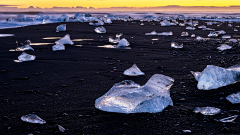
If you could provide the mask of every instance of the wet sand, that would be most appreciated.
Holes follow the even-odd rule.
[[[220,123],[213,120],[227,117],[239,113],[240,105],[233,105],[225,99],[228,95],[239,92],[240,83],[235,84],[213,90],[205,91],[197,89],[197,83],[190,71],[201,71],[208,65],[214,65],[224,67],[232,66],[240,63],[240,47],[233,44],[233,48],[222,53],[216,49],[219,45],[218,40],[211,40],[203,43],[199,43],[190,37],[181,37],[181,32],[186,31],[191,35],[193,32],[197,36],[207,37],[210,32],[199,29],[192,31],[179,26],[161,27],[159,23],[144,22],[145,26],[140,26],[140,22],[124,22],[114,21],[114,23],[106,26],[107,34],[98,34],[94,32],[94,26],[89,26],[88,23],[79,23],[67,22],[67,32],[55,33],[56,27],[61,23],[30,26],[26,27],[0,30],[0,33],[7,34],[15,34],[15,37],[0,37],[0,100],[1,106],[0,113],[1,115],[0,134],[22,135],[31,134],[53,134],[56,132],[55,125],[59,124],[67,130],[62,134],[164,134],[182,134],[182,130],[191,130],[192,134],[222,134],[226,133],[239,134],[240,119],[236,118],[235,123]],[[124,114],[104,112],[99,110],[94,107],[95,100],[107,92],[116,83],[126,80],[131,80],[143,86],[153,74],[161,74],[166,75],[175,79],[174,85],[171,88],[171,95],[174,105],[166,108],[163,112],[155,113]],[[29,39],[33,43],[49,43],[47,44],[36,44],[32,46],[36,51],[27,51],[27,53],[36,56],[36,60],[28,62],[16,63],[13,61],[23,52],[13,52],[8,50],[16,48],[16,41],[21,43]],[[123,33],[122,38],[126,38],[130,43],[131,49],[125,49],[103,48],[97,46],[110,45],[108,38],[110,36],[115,37],[116,33]],[[51,50],[53,43],[66,34],[70,34],[72,40],[76,39],[73,46],[66,44],[66,50],[54,52]],[[205,106],[219,107],[222,111],[221,113],[213,116],[206,116],[199,114],[195,114],[193,111],[195,107],[207,107]],[[31,114],[32,112],[48,122],[42,125],[27,123],[21,121],[21,115]],[[135,63],[145,74],[145,76],[135,77],[128,77],[123,75],[123,71],[130,67]],[[228,35],[235,36],[236,39],[240,38],[240,32],[233,32],[233,28],[227,27],[228,23],[225,23],[219,27],[215,25],[208,27],[226,31]],[[172,31],[174,36],[145,36],[145,34],[154,30],[158,33]],[[172,40],[178,41],[185,46],[181,49],[174,49],[169,46]],[[233,26],[240,25],[239,23],[233,23]],[[200,25],[205,23],[200,21]],[[219,37],[211,39],[221,39]]]

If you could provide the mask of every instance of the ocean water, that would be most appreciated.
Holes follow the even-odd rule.
[[[207,16],[215,16],[220,18],[223,17],[227,17],[232,16],[230,17],[235,17],[235,19],[205,19],[203,20],[216,21],[223,21],[240,22],[240,12],[239,14],[235,13],[221,14],[223,13],[168,13],[148,12],[108,12],[110,13],[104,12],[106,13],[91,13],[92,16],[103,17],[104,15],[113,14],[111,15],[122,16],[130,16],[133,18],[140,18],[151,15],[155,17],[175,17],[181,14],[182,15],[189,18],[193,18],[204,19],[200,17]],[[47,12],[41,13],[45,16],[48,15],[51,19],[51,21],[49,22],[38,21],[24,22],[7,22],[6,19],[11,18],[17,18],[17,15],[22,14],[26,17],[29,18],[34,18],[40,13],[38,12],[23,12],[25,13],[17,12],[0,12],[0,29],[12,28],[28,26],[29,25],[37,25],[45,23],[49,23],[60,22],[56,20],[59,17],[63,14],[67,15],[68,17],[72,17],[76,14],[75,13],[53,12]]]

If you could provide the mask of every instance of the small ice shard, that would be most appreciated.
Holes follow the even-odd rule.
[[[138,68],[136,64],[135,63],[132,67],[126,70],[125,70],[123,74],[129,76],[134,76],[145,75],[145,73],[144,73]]]
[[[179,23],[179,26],[185,26],[185,23]]]
[[[208,30],[211,31],[209,30],[213,31],[216,29],[209,28],[205,28],[201,30]]]
[[[96,33],[106,33],[106,29],[102,26],[100,27],[98,27],[94,29]]]
[[[195,30],[197,28],[193,27],[189,27],[191,26],[187,27],[186,28],[186,29],[191,30]]]
[[[226,97],[226,99],[232,103],[232,104],[236,104],[240,103],[240,92],[239,92],[235,94],[232,94]]]
[[[231,36],[229,35],[225,35],[221,37],[224,39],[231,38]]]
[[[183,134],[191,134],[191,130],[182,130]]]
[[[171,32],[165,32],[159,33],[159,35],[168,36],[170,36],[174,34],[170,31]]]
[[[18,55],[18,60],[15,60],[15,62],[19,62],[28,61],[35,60],[36,56],[27,54],[28,53],[23,52],[19,57]]]
[[[112,22],[110,18],[107,18],[104,22],[104,23],[111,24]]]
[[[227,33],[223,30],[219,30],[221,31],[214,31],[217,32],[219,34],[225,34]]]
[[[71,35],[67,34],[62,38],[60,39],[55,42],[57,44],[64,44],[62,45],[67,44],[73,45],[74,43],[71,41],[70,36]]]
[[[221,51],[233,48],[230,46],[225,44],[221,44],[221,46],[216,48]]]
[[[22,120],[26,122],[33,123],[41,124],[45,124],[47,122],[41,119],[41,118],[34,114],[29,114],[28,115],[24,115],[21,117],[21,121]]]
[[[64,14],[60,16],[57,20],[63,22],[68,22],[69,21],[69,17],[66,15]]]
[[[190,71],[194,76],[194,78],[198,81],[201,75],[201,72],[196,72]]]
[[[171,47],[176,48],[183,48],[183,44],[179,44],[178,42],[172,41],[171,43]]]
[[[173,104],[172,100],[170,96],[170,89],[173,84],[174,80],[173,78],[159,74],[154,74],[143,87],[137,84],[132,81],[128,80],[123,81],[114,85],[106,94],[95,100],[95,107],[98,109],[109,112],[128,113],[137,113],[146,112],[153,113],[162,112],[166,107],[170,105],[172,106]]]
[[[120,48],[125,47],[130,45],[130,43],[124,38],[120,40],[117,46],[117,48]]]
[[[17,51],[23,51],[30,50],[34,51],[34,49],[30,46],[31,42],[30,40],[27,40],[23,43],[20,44],[23,46],[19,47],[18,47],[14,50]],[[18,43],[17,42],[17,44],[18,44]]]
[[[65,50],[65,46],[62,44],[57,43],[56,45],[52,46],[52,50],[54,51],[61,50]]]
[[[228,24],[229,27],[232,27],[232,24]]]
[[[158,35],[160,34],[155,31],[153,31],[149,33],[145,33],[145,35]]]
[[[236,39],[229,39],[229,42],[232,43],[237,43],[239,41]]]
[[[66,24],[62,24],[58,26],[57,25],[56,32],[65,31],[66,31]]]
[[[100,20],[99,19],[98,23],[94,23],[90,22],[89,25],[97,26],[101,26],[104,25],[104,22]]]
[[[230,67],[225,69],[225,68],[218,67],[213,65],[209,65],[202,71],[200,75],[198,74],[200,73],[195,74],[194,77],[196,74],[196,77],[195,77],[198,82],[197,86],[199,90],[200,89],[205,90],[217,89],[217,88],[225,86],[231,84],[235,83],[240,80],[240,64]],[[193,71],[192,73],[194,73]]]
[[[192,34],[191,37],[195,37],[195,34]]]
[[[56,127],[56,131],[57,129],[56,133],[61,133],[65,132],[65,128],[60,125],[57,124]]]
[[[207,27],[203,25],[202,26],[198,26],[198,28],[205,29]]]
[[[122,33],[118,34],[116,34],[116,39],[111,38],[110,36],[109,41],[109,42],[114,43],[119,43],[120,41],[120,37],[124,34]]]
[[[239,115],[235,115],[225,118],[219,120],[219,122],[225,122],[223,123],[229,122],[233,122],[238,116]]]
[[[194,110],[195,113],[200,113],[204,115],[214,115],[219,113],[222,111],[218,108],[212,107],[196,107]]]
[[[142,26],[145,24],[143,23],[139,24]]]
[[[198,37],[197,35],[196,40],[200,42],[201,41],[203,41],[203,38],[199,36]]]
[[[161,26],[171,26],[171,23],[169,21],[165,20],[164,19],[161,23],[160,21]]]
[[[188,32],[183,32],[182,31],[181,36],[188,36],[189,35]]]
[[[208,37],[217,37],[218,35],[218,33],[216,32],[210,31],[210,34],[209,32]]]

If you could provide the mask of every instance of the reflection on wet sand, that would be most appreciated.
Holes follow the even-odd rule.
[[[50,45],[55,43],[32,43],[29,45],[34,45],[32,46],[37,45]]]
[[[44,37],[46,38],[42,38],[46,40],[47,39],[61,39],[63,37]]]

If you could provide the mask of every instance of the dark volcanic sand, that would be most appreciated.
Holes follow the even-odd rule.
[[[208,31],[203,31],[199,29],[192,31],[179,26],[163,27],[145,22],[143,26],[139,26],[140,22],[133,23],[131,22],[114,22],[113,24],[104,26],[107,30],[107,34],[98,34],[94,32],[94,27],[87,24],[89,23],[67,23],[67,31],[56,33],[55,30],[59,23],[0,30],[0,33],[16,34],[14,37],[8,37],[0,38],[0,94],[1,108],[0,113],[1,119],[0,130],[0,134],[20,135],[33,134],[55,134],[55,123],[63,126],[66,130],[63,134],[69,135],[78,134],[182,134],[182,130],[191,130],[193,134],[225,134],[223,133],[239,134],[240,119],[236,118],[235,123],[219,123],[213,120],[226,117],[234,114],[238,114],[239,105],[233,105],[225,99],[228,95],[239,91],[240,83],[238,83],[214,90],[204,91],[197,89],[197,82],[189,71],[201,71],[208,65],[214,65],[224,67],[228,67],[239,63],[240,59],[239,48],[237,45],[223,54],[217,51],[218,43],[214,41],[209,41],[205,43],[199,43],[188,37],[180,37],[182,31],[188,31],[189,34],[194,33],[198,36],[207,37]],[[157,113],[124,114],[104,112],[94,108],[95,99],[96,99],[104,94],[116,83],[126,80],[132,80],[139,84],[144,85],[150,77],[155,74],[163,74],[171,77],[175,79],[174,85],[171,88],[171,97],[175,106],[168,106],[163,112]],[[66,45],[66,51],[52,52],[52,45],[48,45],[32,46],[36,51],[27,51],[28,54],[36,55],[36,60],[28,62],[18,63],[12,62],[23,52],[10,52],[9,49],[16,49],[16,41],[23,42],[28,39],[33,43],[54,43],[56,39],[47,40],[41,39],[45,37],[62,37],[66,34],[70,34],[71,39],[93,39],[93,41],[74,41],[75,45],[83,45],[82,47],[76,46]],[[96,46],[109,45],[108,38],[110,36],[115,37],[115,34],[121,32],[125,35],[121,36],[127,39],[130,43],[131,50],[121,49],[100,48]],[[219,107],[223,113],[213,116],[207,116],[193,113],[194,107],[204,107],[206,106]],[[33,113],[47,121],[47,124],[41,125],[28,123],[21,121],[20,116]],[[128,77],[123,75],[123,71],[135,64],[147,75],[139,77]],[[174,36],[145,36],[144,34],[154,30],[161,32],[173,31]],[[209,27],[218,30],[224,30],[230,35],[236,35],[240,33],[234,32],[226,23],[219,27],[215,25]],[[173,40],[184,43],[184,48],[180,49],[174,49],[170,48],[170,42]],[[159,38],[159,41],[152,41],[153,38]],[[240,24],[234,23],[235,26]]]

